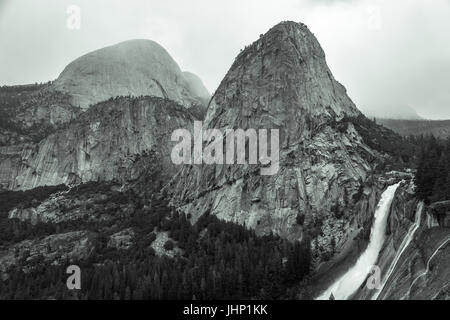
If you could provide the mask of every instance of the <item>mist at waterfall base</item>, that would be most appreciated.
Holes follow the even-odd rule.
[[[383,245],[385,238],[386,225],[391,205],[397,189],[401,183],[399,183],[388,187],[382,195],[374,215],[374,222],[371,231],[369,245],[357,261],[355,265],[351,268],[341,277],[318,297],[317,300],[329,300],[331,295],[337,300],[345,300],[350,298],[367,278],[368,275],[377,261],[378,257]]]

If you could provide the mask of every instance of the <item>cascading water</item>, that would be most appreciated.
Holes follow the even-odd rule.
[[[401,183],[398,183],[387,188],[385,192],[382,195],[374,216],[374,222],[371,231],[369,245],[357,261],[355,265],[351,268],[341,277],[318,297],[317,300],[328,300],[332,296],[337,300],[344,300],[350,298],[358,289],[365,280],[375,264],[385,239],[385,233],[387,220],[392,202],[394,198],[397,189]]]
[[[416,232],[420,227],[424,205],[424,203],[420,202],[417,207],[415,219],[415,223],[411,226],[408,232],[399,248],[398,252],[395,257],[383,280],[381,287],[375,291],[372,297],[372,300],[376,300],[379,296],[383,290],[386,284],[401,258],[404,252],[409,246],[413,239]]]
[[[418,280],[427,275],[430,270],[430,264],[434,258],[442,248],[446,246],[450,241],[450,237],[449,237],[442,243],[438,247],[433,253],[429,259],[428,259],[426,267],[426,270],[423,272],[417,277],[415,279],[410,286],[405,296],[403,296],[401,300],[408,299],[410,299],[411,293],[411,291]]]

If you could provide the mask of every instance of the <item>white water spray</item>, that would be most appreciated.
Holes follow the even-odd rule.
[[[400,184],[398,183],[387,188],[387,189],[382,195],[374,216],[374,222],[371,230],[371,234],[369,244],[364,253],[360,256],[355,265],[351,268],[341,277],[318,297],[317,300],[328,300],[332,294],[336,300],[344,300],[350,298],[358,289],[365,280],[372,269],[377,260],[385,239],[385,233],[387,220],[392,202],[396,191]]]
[[[377,300],[377,299],[383,290],[386,284],[396,267],[400,259],[404,252],[409,246],[412,241],[417,230],[419,229],[422,217],[423,207],[424,209],[424,203],[420,202],[417,207],[415,218],[415,222],[410,228],[402,243],[399,248],[398,252],[395,257],[388,270],[385,277],[384,276],[383,282],[379,290],[376,290],[372,297],[372,300]]]

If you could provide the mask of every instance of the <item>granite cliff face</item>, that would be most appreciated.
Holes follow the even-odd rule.
[[[262,234],[273,232],[292,240],[300,240],[307,236],[311,239],[316,261],[320,262],[349,246],[356,237],[365,237],[382,187],[373,172],[385,156],[367,144],[355,121],[363,116],[347,95],[344,87],[335,80],[326,63],[325,55],[318,41],[305,25],[284,21],[240,53],[209,103],[204,128],[280,129],[280,170],[273,176],[260,176],[260,165],[200,165],[181,168],[174,166],[170,159],[171,148],[170,135],[177,128],[191,129],[195,118],[204,118],[200,108],[208,99],[208,93],[197,76],[182,72],[165,50],[152,41],[129,41],[88,54],[71,63],[49,88],[70,97],[73,104],[81,106],[85,111],[38,143],[24,143],[0,148],[0,183],[3,188],[14,190],[29,189],[42,185],[73,184],[91,181],[117,181],[123,184],[137,182],[144,188],[146,182],[140,181],[150,166],[157,166],[162,178],[174,177],[164,190],[172,200],[172,204],[195,219],[208,212],[228,221],[244,224]],[[137,96],[144,94],[163,97],[111,98],[120,95]],[[93,103],[105,99],[110,100],[88,107]]]
[[[210,95],[200,79],[192,73],[182,72],[164,48],[149,40],[131,40],[87,54],[68,65],[57,80],[43,85],[34,85],[0,88],[0,116],[0,188],[13,189],[28,189],[43,185],[68,184],[97,180],[117,180],[122,182],[137,179],[150,162],[161,167],[161,173],[172,175],[175,169],[170,160],[170,135],[176,128],[190,128],[194,118],[203,118]]]
[[[437,227],[428,229],[424,228],[418,232],[414,241],[405,251],[383,290],[378,298],[384,300],[450,300],[450,288],[448,280],[450,276],[450,269],[448,268],[450,261],[450,237],[448,229]]]
[[[443,279],[449,279],[450,273],[448,266],[450,259],[450,235],[448,229],[436,223],[432,213],[431,207],[425,205],[414,197],[414,184],[410,182],[402,185],[398,190],[390,211],[386,233],[386,239],[377,263],[381,270],[382,289],[374,291],[362,286],[352,299],[407,300],[417,300],[448,299],[450,295],[449,283]]]
[[[301,239],[306,235],[317,240],[312,242],[318,262],[332,254],[333,242],[338,247],[344,246],[370,222],[380,191],[372,173],[383,155],[367,146],[351,120],[362,116],[348,96],[344,87],[335,80],[326,64],[325,55],[317,40],[305,25],[292,22],[283,22],[274,27],[259,39],[240,53],[211,100],[206,116],[204,127],[222,129],[229,128],[280,129],[280,168],[277,174],[270,176],[260,176],[259,165],[200,165],[184,167],[166,188],[172,199],[172,204],[195,218],[207,212],[225,220],[245,225],[256,230],[258,234],[277,233],[289,239]]]
[[[69,184],[100,180],[104,181],[117,180],[124,183],[138,178],[149,165],[161,165],[161,172],[170,176],[177,170],[170,160],[171,143],[170,136],[173,130],[182,127],[190,128],[195,118],[183,107],[170,100],[154,97],[130,98],[123,97],[107,101],[96,105],[67,126],[67,128],[61,129],[36,144],[25,144],[0,148],[0,184],[5,188],[14,190],[21,189],[30,189],[38,186],[47,185]]]
[[[73,104],[85,109],[94,104],[118,96],[137,96],[146,95],[166,98],[188,107],[203,104],[209,99],[209,94],[199,79],[192,75],[183,73],[177,64],[163,47],[150,40],[130,40],[86,54],[69,64],[54,83],[53,88],[58,91],[70,94]]]
[[[311,242],[313,274],[309,282],[314,291],[340,275],[356,260],[367,243],[375,210],[382,190],[392,184],[405,180],[395,196],[387,224],[387,237],[377,263],[384,274],[389,274],[378,299],[448,298],[450,293],[447,285],[450,241],[448,233],[439,223],[448,224],[448,215],[436,217],[415,199],[411,173],[385,172],[384,164],[393,158],[387,154],[398,146],[391,143],[391,133],[366,119],[347,96],[345,88],[335,80],[326,63],[325,55],[318,41],[305,25],[285,21],[277,25],[240,53],[212,98],[198,77],[181,70],[165,50],[152,41],[134,40],[96,51],[78,59],[68,66],[55,83],[28,88],[0,89],[0,96],[6,103],[0,102],[0,126],[0,189],[25,190],[40,186],[65,184],[71,186],[40,199],[41,188],[28,191],[34,198],[28,201],[21,199],[0,216],[1,222],[11,223],[13,232],[27,224],[39,231],[39,237],[28,234],[6,242],[0,249],[0,273],[4,278],[16,266],[26,273],[43,262],[54,265],[89,259],[97,249],[135,250],[135,244],[144,244],[156,254],[175,258],[183,254],[182,246],[166,250],[169,234],[166,217],[174,215],[173,206],[193,225],[204,213],[254,229],[257,235],[277,234],[289,240],[305,240]],[[192,131],[194,120],[204,119],[204,128],[227,129],[278,129],[280,133],[280,152],[279,171],[270,177],[260,175],[261,165],[203,165],[175,166],[170,159],[172,149],[171,134],[175,129],[184,128]],[[353,298],[364,299],[373,298],[373,292],[361,288]],[[17,199],[18,192],[4,192],[4,199]],[[439,205],[446,215],[448,202]],[[165,207],[169,198],[172,208]]]
[[[91,105],[119,96],[154,96],[172,100],[191,110],[202,119],[211,96],[200,79],[194,74],[182,71],[166,50],[156,43],[149,40],[131,40],[109,47],[98,50],[81,57],[67,66],[56,81],[43,84],[25,85],[0,88],[0,146],[16,145],[23,143],[38,142],[69,122],[75,119]]]
[[[70,102],[70,96],[61,92],[53,91],[51,83],[39,85],[26,85],[0,88],[0,146],[12,145],[29,142],[37,142],[56,130],[66,123],[76,118],[82,112],[79,108],[73,106]]]

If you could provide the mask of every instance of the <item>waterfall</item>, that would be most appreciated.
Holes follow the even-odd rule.
[[[423,202],[420,202],[417,207],[415,218],[415,223],[411,226],[402,243],[399,248],[399,249],[384,278],[380,289],[375,291],[374,295],[372,296],[372,300],[376,300],[383,290],[386,284],[398,263],[405,250],[409,247],[409,245],[414,238],[415,233],[419,228],[421,223],[424,204]]]
[[[355,265],[351,268],[316,299],[319,300],[328,300],[332,294],[336,300],[344,300],[350,298],[358,289],[365,280],[375,264],[377,262],[378,256],[382,248],[385,238],[386,225],[391,205],[397,189],[401,183],[398,183],[387,188],[385,192],[382,195],[375,212],[373,225],[372,225],[369,245],[357,261]]]
[[[411,299],[411,291],[418,280],[427,275],[430,271],[430,265],[435,256],[439,253],[438,252],[450,242],[450,237],[447,237],[445,241],[441,243],[438,247],[433,253],[428,260],[426,266],[426,270],[421,273],[418,277],[416,277],[410,286],[406,294],[402,298],[401,300],[407,299]]]

